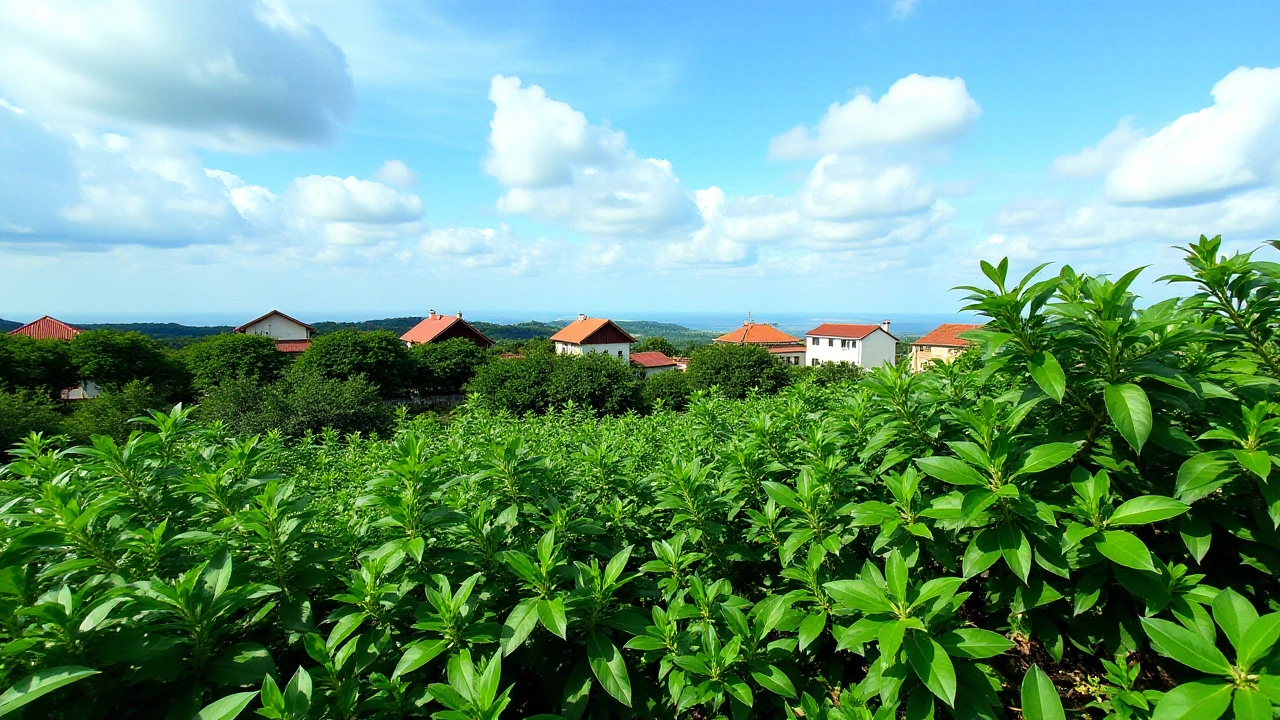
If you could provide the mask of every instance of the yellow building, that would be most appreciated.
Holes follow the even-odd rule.
[[[937,360],[944,362],[950,362],[972,343],[959,337],[963,333],[983,327],[978,324],[943,324],[912,343],[911,350],[911,365],[913,372],[918,372],[925,368],[930,361]]]

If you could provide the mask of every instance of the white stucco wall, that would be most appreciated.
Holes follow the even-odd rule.
[[[590,344],[582,345],[560,342],[556,342],[556,352],[563,354],[574,354],[597,353],[602,352],[629,362],[630,358],[630,344],[624,343]]]
[[[272,315],[264,319],[245,327],[245,334],[269,336],[277,340],[304,340],[310,337],[308,329],[301,324],[276,315]]]
[[[806,364],[811,365],[817,364],[846,362],[870,369],[886,363],[890,364],[894,362],[897,340],[878,328],[860,340],[827,336],[806,336]],[[820,341],[815,345],[814,339]]]

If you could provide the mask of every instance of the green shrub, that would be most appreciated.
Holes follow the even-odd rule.
[[[416,367],[415,387],[421,395],[446,395],[462,393],[464,387],[475,375],[480,368],[494,358],[494,352],[480,348],[466,338],[454,338],[441,342],[420,344],[410,348],[409,353]]]
[[[0,388],[0,457],[17,442],[33,432],[53,434],[59,430],[62,419],[54,404],[45,394],[25,389],[11,391]]]
[[[647,404],[654,407],[660,400],[666,409],[679,410],[685,409],[691,393],[686,373],[677,371],[666,371],[649,376],[644,382],[643,391]]]
[[[180,352],[192,378],[192,384],[199,391],[206,392],[228,381],[246,379],[269,383],[278,379],[289,362],[289,356],[277,350],[276,342],[270,337],[237,333],[218,334],[188,346]]]
[[[541,412],[552,406],[552,397],[550,381],[557,357],[553,354],[538,353],[514,359],[501,359],[481,367],[465,388],[471,403],[492,410],[503,410],[518,415],[533,412]]]
[[[315,374],[333,380],[349,380],[361,375],[377,387],[384,398],[396,397],[413,384],[415,372],[414,364],[404,343],[396,334],[389,331],[364,332],[353,330],[341,330],[316,337],[308,348],[295,363],[294,369],[305,375]]]
[[[562,407],[570,403],[588,408],[601,415],[616,415],[644,409],[643,384],[626,361],[603,353],[589,353],[582,355],[557,355],[549,382],[550,403],[556,407]]]
[[[669,357],[675,357],[679,354],[676,348],[670,341],[663,337],[659,336],[649,336],[644,338],[634,346],[632,352],[661,352]]]
[[[122,332],[102,328],[81,333],[70,342],[71,355],[81,379],[94,381],[102,388],[119,389],[134,381],[144,382],[166,397],[185,396],[190,381],[184,366],[179,360],[156,341],[138,332]]]
[[[354,432],[383,433],[390,428],[394,412],[380,396],[376,386],[359,376],[346,380],[334,380],[314,373],[296,372],[275,383],[263,383],[248,378],[226,381],[205,395],[198,411],[203,419],[222,422],[235,435],[264,435],[273,430],[295,437],[331,429],[343,434]]]
[[[731,398],[744,398],[753,389],[769,394],[774,393],[788,384],[790,378],[786,367],[761,346],[742,344],[713,344],[698,348],[692,353],[687,369],[689,387],[693,390],[708,390],[716,386],[724,396]]]
[[[85,443],[96,435],[104,435],[119,441],[124,439],[134,430],[140,429],[138,425],[129,421],[146,414],[149,410],[164,409],[169,407],[165,396],[144,380],[132,380],[117,387],[107,386],[97,398],[74,401],[72,414],[64,421],[64,430],[70,437]]]
[[[833,363],[829,362],[814,366],[789,366],[788,369],[796,382],[808,380],[824,386],[845,383],[855,382],[862,379],[868,374],[866,370],[855,364],[845,362]]]
[[[61,390],[78,384],[78,378],[75,364],[72,359],[70,343],[61,340],[43,339],[34,339],[24,335],[9,335],[0,333],[0,387],[23,388],[39,391],[56,398]]]

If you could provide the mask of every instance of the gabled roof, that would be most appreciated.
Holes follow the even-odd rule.
[[[766,323],[757,323],[748,321],[738,328],[715,339],[714,342],[719,343],[773,345],[800,343],[800,340]]]
[[[312,326],[302,322],[277,310],[273,310],[265,314],[241,325],[235,328],[233,332],[241,333],[246,331],[247,328],[272,316],[278,316],[295,323],[309,330],[310,332],[315,333],[316,329]]]
[[[482,347],[490,347],[495,343],[460,316],[447,316],[436,314],[434,312],[401,336],[401,340],[411,344],[429,343],[436,339],[441,337],[453,327],[455,334],[473,336],[468,339],[481,340]]]
[[[46,315],[39,319],[19,327],[9,332],[8,335],[25,335],[37,339],[48,339],[71,340],[83,331],[79,328],[73,326]]]
[[[914,345],[965,347],[972,343],[959,337],[963,333],[983,327],[983,324],[960,324],[943,324],[923,336],[912,343]]]
[[[659,351],[649,351],[647,352],[639,352],[630,354],[630,362],[635,365],[646,368],[651,368],[674,367],[677,362],[672,358]]]
[[[611,328],[627,338],[626,342],[635,342],[635,338],[628,333],[611,320],[603,318],[590,318],[580,315],[579,318],[560,330],[549,339],[553,341],[579,345],[585,343],[600,331]]]
[[[834,337],[850,339],[863,339],[877,330],[884,330],[883,325],[869,324],[858,324],[824,323],[806,333],[806,336]],[[898,339],[890,333],[885,331],[891,337]]]

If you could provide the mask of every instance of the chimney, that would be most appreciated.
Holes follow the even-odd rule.
[[[881,323],[880,327],[884,332],[889,333],[891,324],[890,320],[886,319]]]
[[[582,313],[581,312],[578,316],[577,320],[579,321],[583,321],[587,319],[586,315]]]
[[[460,311],[458,311],[456,316],[460,319],[463,317],[463,313]]]
[[[434,309],[430,309],[429,312],[429,318],[434,319],[434,318],[438,317],[437,313]]]

